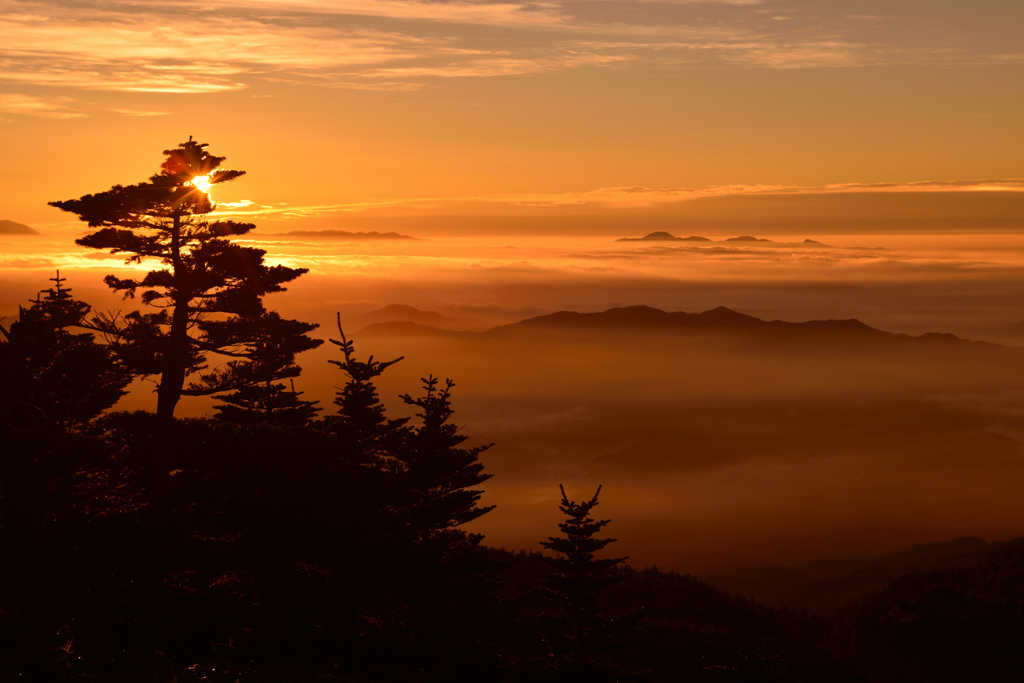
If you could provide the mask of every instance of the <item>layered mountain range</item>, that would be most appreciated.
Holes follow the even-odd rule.
[[[422,311],[409,306],[393,305],[367,315],[360,319],[364,326],[356,333],[362,336],[445,336],[512,335],[538,329],[600,333],[643,332],[687,334],[700,333],[754,336],[769,340],[827,339],[831,342],[853,341],[864,342],[936,342],[970,344],[989,344],[985,342],[971,342],[947,333],[931,333],[915,336],[878,330],[856,319],[792,322],[777,320],[768,321],[721,306],[701,313],[670,312],[644,305],[612,308],[601,312],[583,313],[571,311],[560,311],[479,332],[453,330],[453,320],[432,312]]]

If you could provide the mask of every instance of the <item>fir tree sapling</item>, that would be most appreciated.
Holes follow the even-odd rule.
[[[333,344],[341,348],[345,360],[328,360],[347,374],[349,379],[339,390],[333,403],[338,406],[337,414],[326,419],[327,428],[340,438],[346,449],[345,457],[351,462],[363,465],[394,467],[396,463],[393,456],[406,433],[404,426],[409,418],[389,419],[385,416],[385,408],[380,402],[374,381],[386,368],[404,359],[402,357],[389,361],[374,361],[372,354],[366,362],[357,360],[354,353],[354,342],[345,337],[338,314],[337,325],[341,340],[328,339]]]
[[[593,508],[597,506],[601,485],[590,500],[581,503],[571,502],[560,484],[562,496],[559,509],[567,519],[558,526],[564,536],[552,537],[540,543],[544,548],[554,551],[558,556],[542,556],[542,560],[556,571],[544,579],[541,592],[557,601],[563,607],[565,619],[562,626],[548,629],[548,641],[563,673],[581,676],[580,680],[619,681],[642,677],[645,673],[632,670],[613,661],[608,656],[616,647],[620,638],[636,624],[647,610],[641,610],[613,617],[602,615],[598,602],[599,590],[625,578],[628,574],[615,571],[628,557],[596,559],[595,554],[617,539],[595,537],[611,520],[596,520],[590,516]]]

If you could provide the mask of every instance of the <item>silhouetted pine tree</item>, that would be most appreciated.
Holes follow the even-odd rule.
[[[544,579],[541,591],[561,604],[566,620],[560,627],[549,622],[546,636],[558,663],[559,675],[569,676],[569,680],[602,682],[630,680],[643,674],[617,664],[608,657],[622,634],[635,625],[646,611],[642,610],[612,618],[602,615],[596,598],[600,590],[623,579],[627,575],[613,571],[628,557],[596,559],[595,554],[617,539],[595,537],[611,520],[596,520],[589,515],[598,502],[600,485],[591,500],[581,503],[571,502],[560,484],[562,496],[560,510],[567,518],[559,527],[564,537],[550,537],[540,545],[561,555],[541,559],[556,571]]]
[[[65,430],[83,425],[116,402],[125,392],[125,388],[131,380],[131,374],[111,353],[107,346],[97,343],[90,332],[73,334],[67,329],[83,324],[91,309],[88,304],[74,299],[69,288],[64,288],[59,272],[51,280],[56,284],[36,298],[28,308],[21,307],[19,320],[11,324],[9,331],[0,326],[4,343],[0,344],[0,387],[14,415],[27,419],[43,418]]]
[[[241,423],[263,422],[286,425],[300,425],[308,423],[321,409],[315,406],[318,402],[299,399],[302,392],[295,392],[293,385],[289,392],[280,380],[297,377],[301,370],[294,362],[295,354],[318,346],[321,342],[305,336],[315,325],[292,320],[284,320],[274,311],[263,316],[260,338],[243,351],[245,361],[230,361],[222,368],[202,376],[202,382],[191,386],[216,386],[235,385],[241,388],[229,394],[214,397],[225,404],[215,406],[217,419]]]
[[[0,655],[0,679],[9,674],[40,681],[58,680],[57,636],[56,594],[62,587],[54,556],[66,561],[68,543],[55,553],[47,538],[70,503],[76,465],[92,454],[79,450],[81,428],[122,396],[132,376],[113,358],[106,346],[96,343],[91,333],[74,334],[67,329],[80,323],[90,310],[88,304],[75,300],[58,272],[52,287],[36,298],[29,308],[21,307],[19,319],[7,329],[0,327],[0,619],[14,628],[0,637],[5,643],[0,652],[15,654],[14,671],[1,666],[11,659]]]
[[[144,620],[140,627],[150,677],[161,671],[167,679],[166,660],[155,653],[165,652],[169,638],[168,575],[173,565],[175,552],[187,530],[176,530],[171,518],[184,508],[171,479],[183,450],[175,438],[174,410],[182,395],[209,395],[230,391],[278,377],[283,368],[254,357],[269,328],[281,320],[264,308],[263,296],[284,290],[283,286],[308,270],[265,265],[265,250],[242,246],[226,238],[250,233],[254,224],[206,219],[215,209],[205,188],[240,177],[245,172],[219,169],[224,159],[207,153],[206,145],[190,140],[166,151],[160,171],[145,182],[50,204],[75,215],[97,230],[76,241],[79,245],[125,255],[129,264],[157,258],[164,266],[137,279],[107,275],[104,282],[130,299],[140,292],[141,304],[155,308],[155,312],[113,313],[94,317],[91,324],[107,336],[121,360],[138,375],[159,375],[155,439],[151,447],[134,442],[146,476],[147,515],[150,529],[147,539],[145,571],[140,572],[138,585],[144,586]],[[206,373],[186,389],[186,377],[204,371],[213,354],[237,361],[233,365]],[[317,339],[280,340],[284,347],[295,351],[320,345]],[[287,331],[299,337],[316,326],[294,322]],[[289,364],[292,355],[282,353],[276,360]]]
[[[394,454],[406,432],[404,427],[409,418],[387,419],[373,380],[387,368],[403,359],[402,357],[389,361],[374,361],[372,354],[366,362],[355,359],[353,341],[347,339],[343,331],[338,313],[337,325],[341,340],[328,339],[331,343],[341,348],[345,360],[329,360],[348,374],[348,380],[338,392],[334,401],[338,408],[337,415],[326,418],[324,425],[337,436],[344,451],[343,456],[348,462],[390,468],[395,467]]]
[[[495,506],[477,507],[482,491],[472,489],[494,476],[483,472],[484,467],[477,457],[491,445],[468,448],[459,447],[469,438],[459,433],[459,428],[449,421],[453,413],[451,406],[451,390],[456,384],[447,379],[443,389],[438,389],[438,378],[422,378],[424,395],[414,399],[408,394],[400,396],[407,404],[416,406],[422,411],[416,414],[423,423],[412,430],[399,456],[404,469],[403,477],[409,500],[404,509],[407,524],[416,544],[426,547],[446,548],[445,554],[450,556],[453,549],[468,550],[479,545],[483,535],[466,533],[459,527],[491,511]]]
[[[407,554],[401,565],[417,568],[396,580],[404,586],[418,662],[419,675],[426,680],[447,680],[475,669],[480,677],[489,678],[494,663],[487,660],[491,649],[486,643],[487,637],[476,620],[489,588],[482,579],[499,567],[488,560],[480,546],[483,536],[459,528],[492,510],[494,506],[477,506],[483,491],[474,488],[491,478],[477,457],[491,445],[467,448],[460,446],[468,439],[452,421],[451,390],[455,383],[448,379],[440,390],[436,377],[422,378],[424,393],[421,397],[400,396],[406,403],[417,407],[421,424],[411,429],[397,456],[401,465],[399,476],[402,498],[397,509],[400,541]]]
[[[141,303],[158,308],[158,312],[99,315],[92,323],[110,337],[123,360],[140,375],[159,375],[157,415],[168,424],[182,395],[210,395],[273,379],[281,370],[256,361],[251,357],[275,319],[263,308],[262,296],[284,290],[284,285],[308,270],[264,265],[265,250],[241,246],[224,238],[245,234],[255,228],[254,224],[229,221],[207,221],[204,217],[216,208],[203,188],[238,178],[245,172],[218,169],[225,158],[210,155],[203,144],[190,140],[168,151],[160,171],[146,182],[128,186],[115,185],[109,191],[49,204],[74,214],[98,230],[76,241],[80,245],[126,255],[129,263],[155,257],[168,268],[150,271],[141,280],[107,275],[104,282],[130,299],[141,289]],[[202,381],[185,388],[186,376],[203,370],[211,352],[240,360],[237,366],[202,376]],[[288,347],[299,350],[319,346],[320,340],[280,341]],[[297,322],[288,333],[300,336],[317,326]]]
[[[315,418],[317,413],[322,409],[315,405],[320,401],[307,401],[300,398],[304,392],[296,392],[293,383],[290,388],[281,383],[275,383],[269,380],[261,384],[247,385],[235,392],[222,396],[215,396],[215,400],[222,401],[225,405],[215,405],[215,418],[226,422],[247,423],[265,423],[285,425],[303,425]]]

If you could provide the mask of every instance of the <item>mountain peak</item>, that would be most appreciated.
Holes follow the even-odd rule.
[[[723,241],[730,242],[771,242],[773,241],[765,238],[759,238],[752,236],[746,235],[730,238]]]
[[[689,241],[712,242],[709,238],[699,236],[679,237],[675,236],[668,232],[664,231],[656,231],[639,238],[619,238],[618,242],[627,241]]]
[[[0,220],[0,234],[5,235],[39,235],[40,233],[29,226],[9,220]]]
[[[448,320],[444,315],[431,311],[425,311],[406,304],[389,304],[380,309],[372,311],[362,316],[358,322],[364,326],[379,323],[414,323],[432,326],[443,327]]]

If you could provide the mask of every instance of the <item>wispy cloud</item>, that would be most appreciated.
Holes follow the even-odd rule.
[[[447,78],[484,78],[603,66],[626,62],[676,69],[695,66],[779,68],[852,67],[885,64],[983,64],[1024,62],[1024,46],[1009,38],[991,46],[976,36],[964,41],[951,21],[925,32],[897,31],[907,17],[889,16],[851,22],[846,15],[825,9],[810,13],[790,0],[766,3],[750,0],[647,2],[642,0],[509,2],[394,0],[187,0],[116,2],[49,0],[0,0],[0,80],[36,85],[119,91],[205,93],[243,89],[261,80],[368,90],[413,90]],[[916,35],[933,36],[923,43]]]
[[[600,188],[582,192],[451,197],[423,197],[315,205],[259,205],[248,200],[220,204],[215,215],[222,217],[259,216],[277,218],[306,218],[327,216],[333,214],[388,210],[449,210],[460,206],[481,208],[486,206],[553,207],[593,205],[607,207],[643,207],[713,197],[748,195],[842,194],[876,192],[897,193],[920,192],[982,192],[987,191],[1024,192],[1024,177],[1011,179],[933,180],[898,183],[844,183],[814,186],[778,185],[728,185],[699,188],[653,188],[638,186]]]
[[[569,17],[555,2],[485,2],[394,0],[216,0],[208,5],[212,7],[232,7],[283,12],[303,12],[321,14],[359,16],[447,23],[521,27],[556,26],[565,24]]]
[[[0,115],[7,114],[58,119],[68,119],[86,116],[78,107],[74,100],[68,97],[46,98],[16,93],[0,94]]]
[[[114,112],[125,116],[140,117],[152,117],[169,115],[169,112],[159,111],[136,110],[132,109],[110,109]]]

